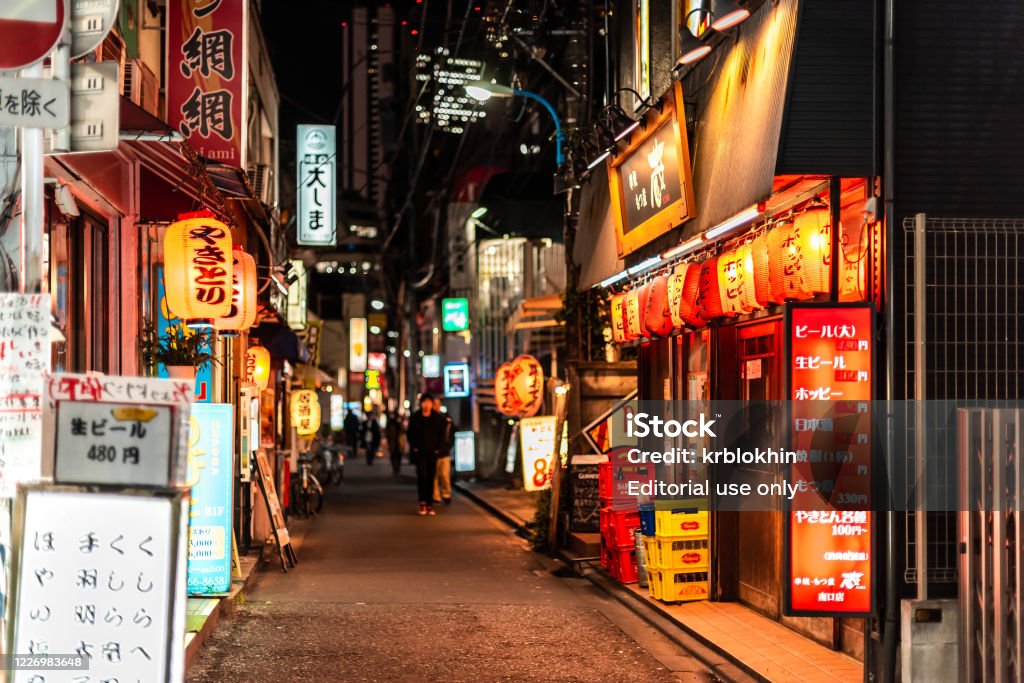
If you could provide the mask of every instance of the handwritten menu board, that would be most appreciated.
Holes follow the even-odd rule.
[[[47,376],[44,388],[44,453],[56,456],[55,474],[60,483],[125,483],[177,487],[186,485],[187,438],[193,394],[193,381],[183,380],[55,373]],[[134,447],[143,440],[147,448],[140,448],[140,462],[134,466]],[[119,473],[115,475],[109,448],[116,448]],[[93,459],[88,458],[93,446],[107,446],[101,457],[98,448],[92,451]],[[85,430],[86,437],[77,433]]]
[[[48,294],[22,294],[0,293],[0,498],[14,498],[18,482],[39,480],[41,476],[42,450],[42,408],[43,378],[50,368],[50,298]]]
[[[788,517],[788,587],[787,614],[849,616],[870,614],[872,608],[873,578],[871,490],[871,402],[873,395],[873,306],[860,304],[850,305],[793,304],[788,312],[789,386],[791,405],[791,445],[800,458],[791,466],[790,481],[801,486],[792,501]]]
[[[24,491],[18,500],[13,608],[15,619],[9,638],[10,652],[21,654],[75,655],[88,659],[88,670],[20,670],[12,672],[13,683],[71,683],[75,681],[181,681],[183,674],[184,583],[181,579],[185,516],[181,493],[103,494],[64,487],[35,486]]]

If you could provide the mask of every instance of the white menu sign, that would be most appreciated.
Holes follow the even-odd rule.
[[[166,682],[183,679],[184,579],[181,575],[185,518],[181,492],[159,495],[104,494],[49,487],[32,487],[19,500],[20,529],[16,566],[11,651],[20,654],[77,655],[88,659],[88,670],[14,670],[13,683],[70,683],[81,680]]]
[[[17,482],[40,480],[41,475],[42,443],[42,407],[43,379],[50,367],[50,298],[48,294],[22,294],[0,293],[0,498],[14,498]]]
[[[57,459],[68,454],[63,447],[79,440],[91,440],[84,452],[87,458],[92,445],[117,447],[120,463],[130,465],[133,460],[133,452],[129,451],[125,461],[125,449],[135,446],[140,437],[150,447],[149,456],[156,449],[162,451],[170,443],[170,484],[167,483],[167,468],[159,482],[138,474],[139,467],[122,468],[125,472],[109,482],[182,486],[187,484],[187,443],[191,402],[194,395],[193,380],[158,379],[154,378],[55,373],[46,377],[43,422],[47,474],[52,475],[55,444],[62,449]],[[107,451],[101,457],[98,449],[93,451],[93,465],[109,464]],[[93,479],[74,479],[85,474],[80,471],[76,475],[64,469],[60,474],[77,483]],[[147,457],[147,471],[152,474],[157,466]],[[108,404],[94,409],[85,408],[84,403]],[[167,411],[158,406],[169,406],[173,409],[169,423]]]
[[[297,155],[296,164],[298,173],[296,197],[297,209],[297,243],[302,246],[334,246],[336,242],[335,180],[336,174],[336,134],[334,125],[302,125],[297,126]]]

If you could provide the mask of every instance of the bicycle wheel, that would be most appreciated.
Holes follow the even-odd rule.
[[[330,474],[329,478],[333,485],[341,485],[343,478],[343,465],[335,465]]]
[[[293,515],[305,515],[305,498],[302,489],[300,480],[293,480],[291,484],[290,491],[289,511]]]
[[[316,477],[310,474],[310,480],[307,492],[307,498],[309,499],[310,505],[314,513],[318,514],[322,510],[324,502],[324,496],[323,489]]]

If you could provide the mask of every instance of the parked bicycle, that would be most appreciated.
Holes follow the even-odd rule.
[[[323,506],[324,492],[322,485],[313,472],[313,459],[308,451],[300,454],[298,461],[298,471],[292,475],[290,487],[291,499],[291,513],[309,517],[320,512]]]
[[[345,458],[347,447],[326,443],[320,445],[316,452],[316,462],[314,473],[325,487],[340,484],[343,479]]]

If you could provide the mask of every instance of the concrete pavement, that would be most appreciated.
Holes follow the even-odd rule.
[[[372,467],[349,461],[343,486],[331,490],[324,512],[309,523],[299,553],[299,565],[287,575],[269,566],[231,617],[219,624],[189,674],[193,683],[237,681],[695,681],[722,680],[703,662],[584,580],[558,578],[548,560],[529,551],[524,541],[471,502],[459,497],[433,517],[418,517],[411,470],[396,478],[382,460]]]

